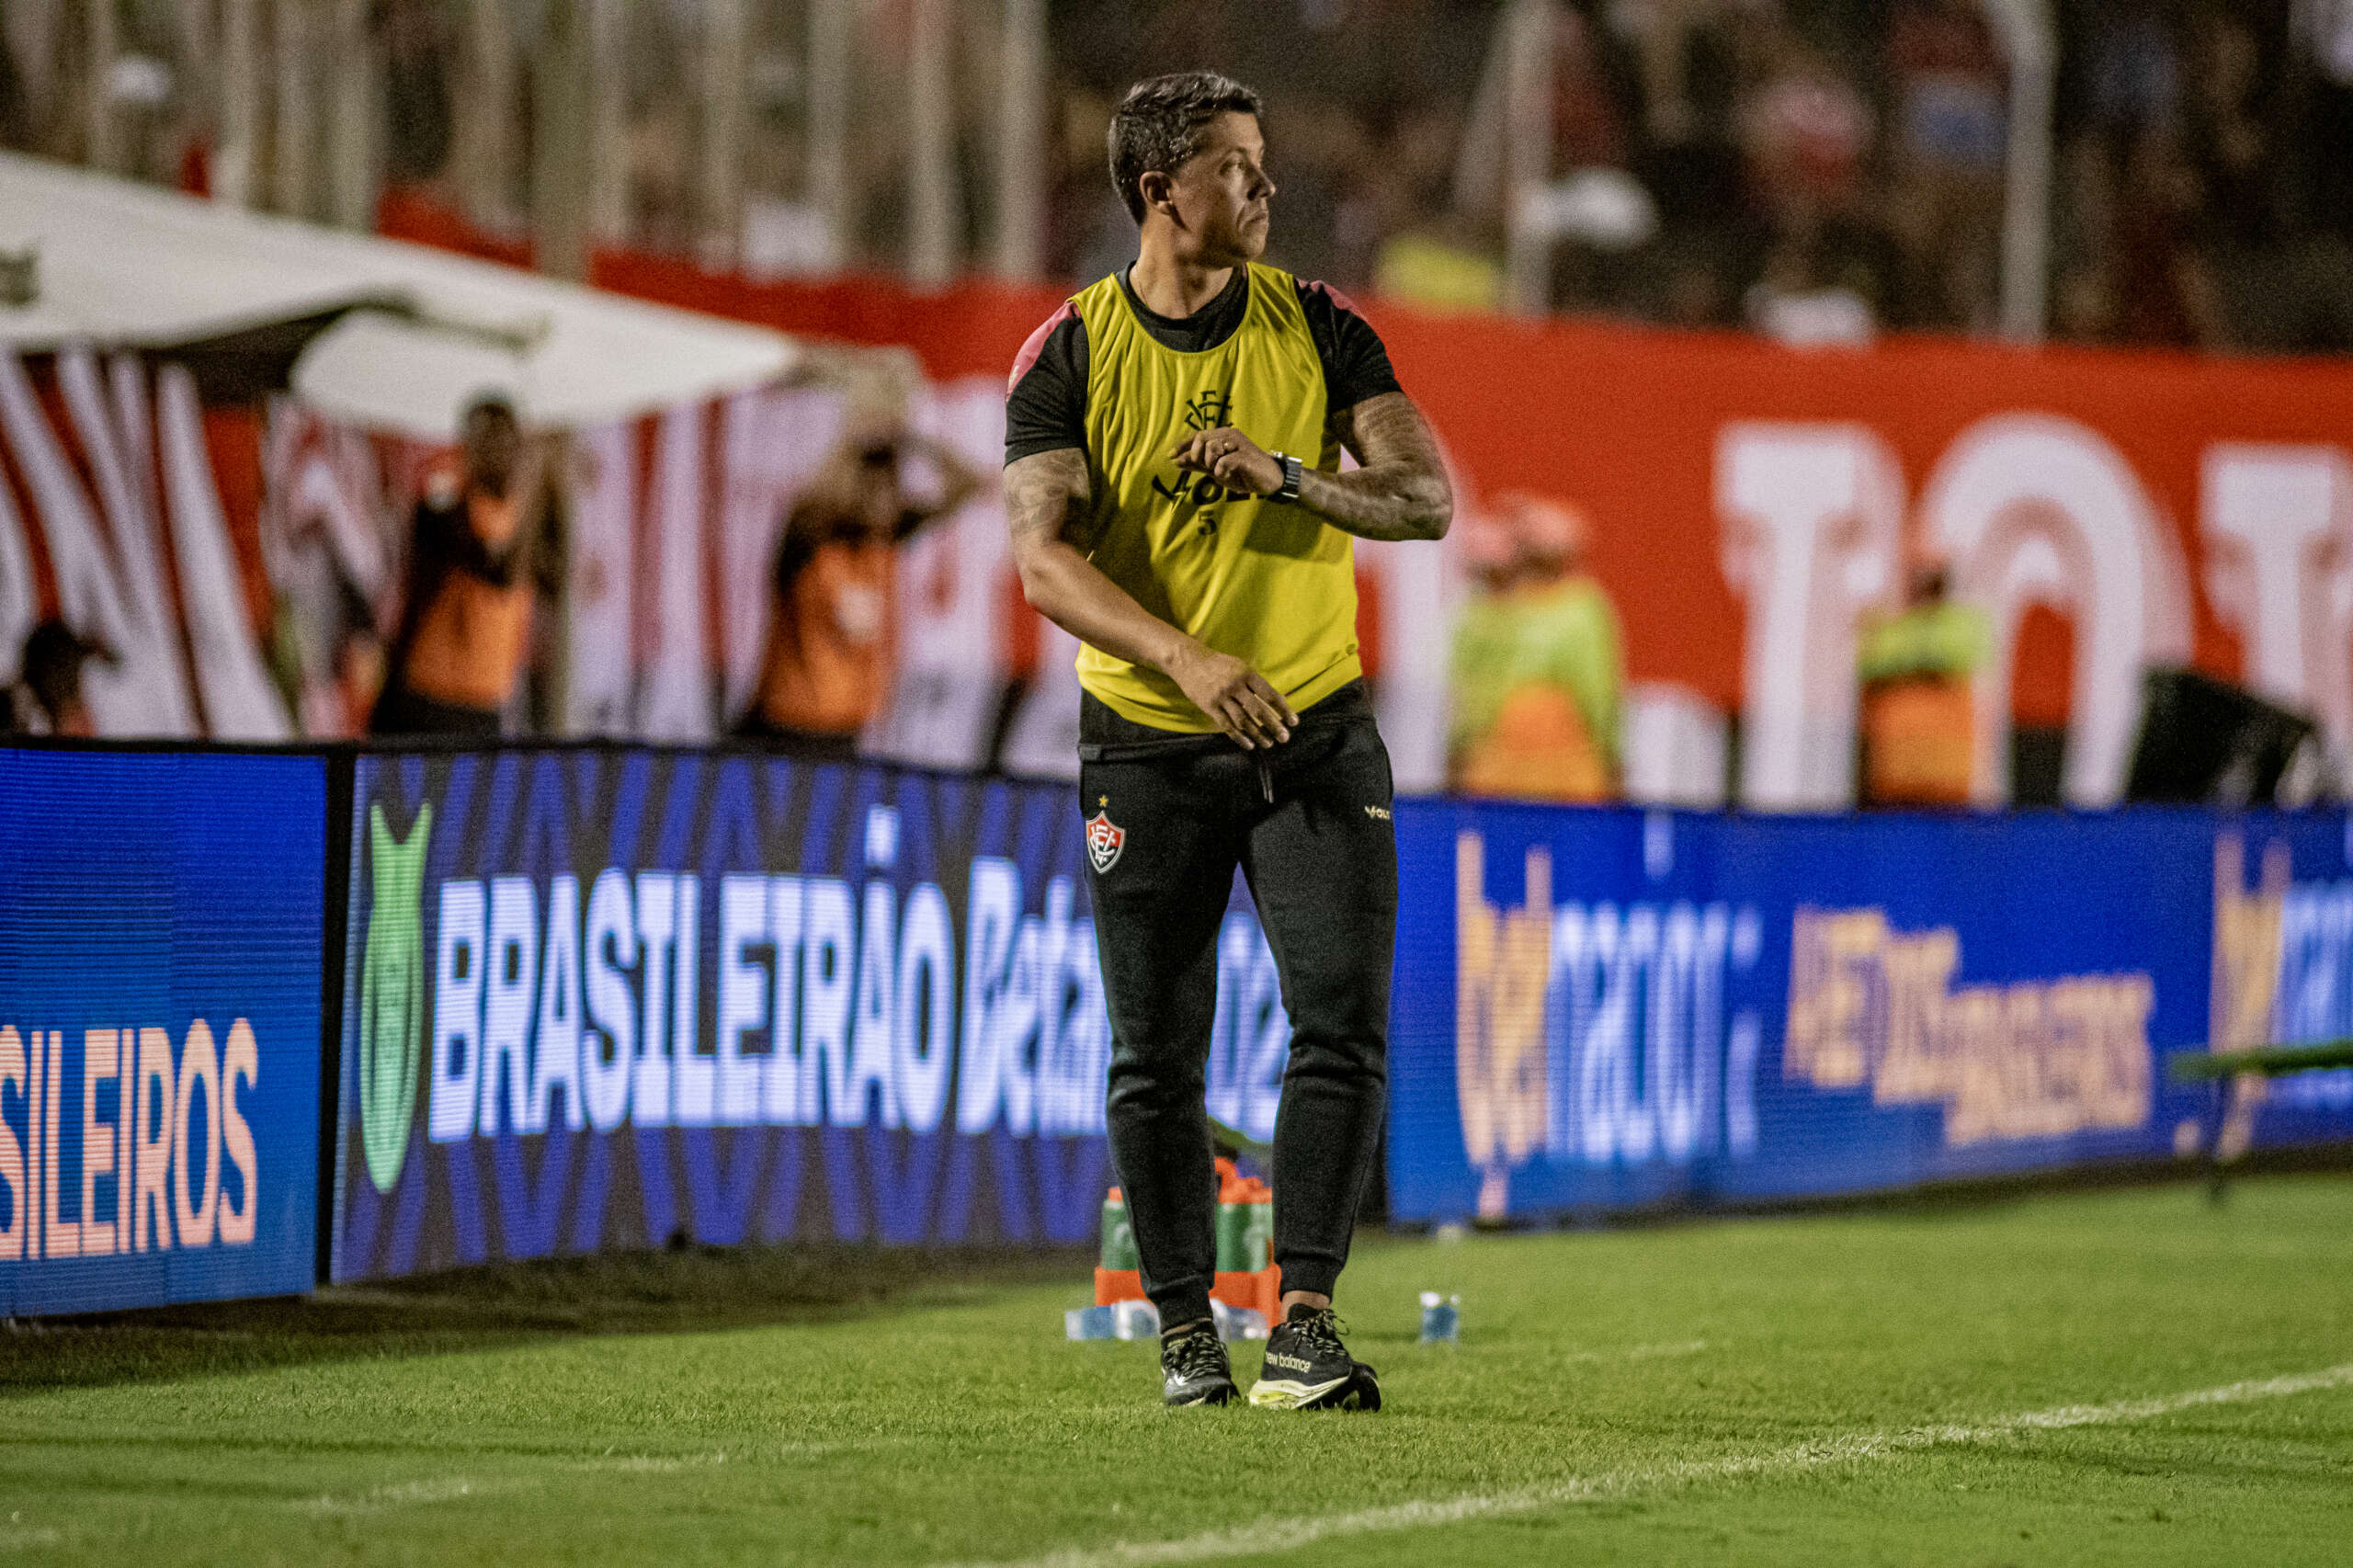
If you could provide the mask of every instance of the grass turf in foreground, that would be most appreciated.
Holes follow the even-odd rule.
[[[688,1256],[512,1271],[305,1304],[207,1310],[0,1338],[0,1557],[21,1562],[877,1563],[1257,1560],[1299,1524],[1343,1534],[1277,1560],[1368,1562],[2344,1562],[2353,1522],[2353,1382],[2052,1428],[2000,1424],[2033,1411],[2167,1396],[2353,1363],[2353,1178],[2250,1180],[2216,1210],[2187,1185],[1953,1210],[1723,1222],[1659,1231],[1364,1244],[1341,1301],[1358,1353],[1381,1366],[1392,1409],[1374,1417],[1160,1409],[1148,1346],[1063,1343],[1059,1310],[1083,1299],[1078,1262],[1001,1266],[827,1255]],[[1415,1346],[1417,1290],[1460,1290],[1466,1337],[1454,1350]],[[1449,1522],[1389,1529],[1404,1505],[1468,1499]],[[1861,1442],[1930,1424],[1974,1428],[1956,1441]],[[1528,1492],[1583,1500],[1480,1513]]]

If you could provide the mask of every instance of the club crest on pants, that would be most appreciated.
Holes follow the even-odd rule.
[[[1107,812],[1100,811],[1086,822],[1086,836],[1088,852],[1097,875],[1107,873],[1120,857],[1127,835],[1125,830],[1111,822]]]

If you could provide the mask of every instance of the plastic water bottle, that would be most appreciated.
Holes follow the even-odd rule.
[[[1435,1291],[1424,1291],[1420,1293],[1421,1312],[1420,1341],[1423,1345],[1459,1343],[1460,1317],[1460,1295],[1444,1296]]]
[[[1255,1308],[1237,1308],[1213,1298],[1211,1301],[1212,1313],[1219,1338],[1227,1342],[1241,1340],[1262,1340],[1267,1337],[1268,1327],[1265,1314]]]
[[[1108,1340],[1116,1336],[1115,1311],[1110,1305],[1097,1305],[1083,1308],[1067,1310],[1064,1314],[1067,1339],[1071,1341]]]
[[[1120,1340],[1156,1339],[1162,1327],[1156,1307],[1149,1301],[1130,1300],[1119,1302],[1108,1309],[1114,1315],[1115,1335]]]

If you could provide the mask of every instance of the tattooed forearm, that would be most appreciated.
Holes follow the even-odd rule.
[[[1089,561],[1085,551],[1085,516],[1092,487],[1085,453],[1074,449],[1051,451],[1018,460],[1006,467],[1004,483],[1013,555],[1026,601],[1042,615],[1084,642],[1125,659],[1165,669],[1190,640],[1146,611]]]
[[[1333,416],[1333,432],[1363,466],[1341,475],[1310,471],[1302,480],[1300,503],[1346,531],[1369,540],[1435,540],[1444,537],[1452,515],[1452,492],[1432,433],[1411,400],[1402,392],[1391,392],[1367,400]]]

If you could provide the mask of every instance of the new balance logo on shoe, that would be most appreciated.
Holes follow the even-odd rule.
[[[1375,1369],[1348,1355],[1332,1311],[1296,1304],[1270,1335],[1261,1374],[1247,1397],[1253,1405],[1293,1410],[1347,1409],[1370,1412],[1381,1409],[1381,1395]]]

